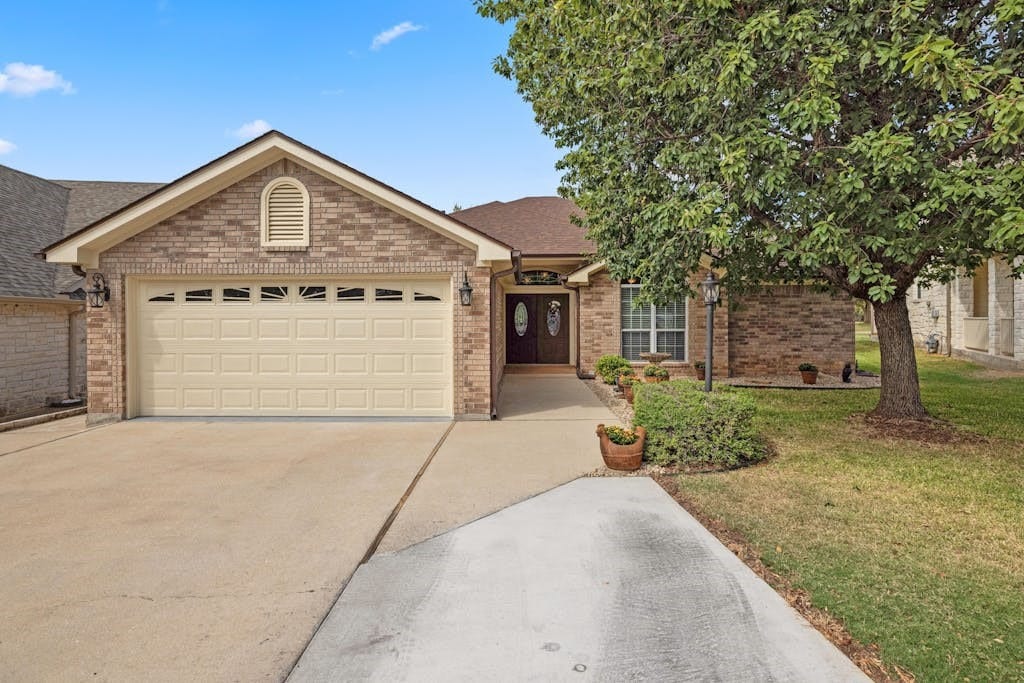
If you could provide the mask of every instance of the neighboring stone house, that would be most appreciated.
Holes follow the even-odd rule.
[[[157,185],[133,183],[100,183],[47,180],[0,165],[0,235],[6,247],[0,254],[0,417],[8,417],[42,408],[51,403],[71,398],[84,398],[86,389],[86,353],[83,279],[68,266],[46,263],[37,254],[44,246],[154,189]]]
[[[599,355],[664,350],[674,356],[667,364],[676,375],[690,374],[692,360],[703,358],[704,308],[686,300],[654,309],[631,306],[639,285],[614,281],[587,257],[593,248],[570,218],[576,207],[566,200],[548,197],[496,202],[447,215],[280,133],[272,131],[45,248],[47,262],[76,265],[104,278],[112,294],[103,308],[88,308],[88,379],[91,422],[147,415],[493,417],[506,365],[553,364],[590,374]],[[810,361],[835,374],[854,357],[853,310],[850,301],[790,286],[772,288],[716,309],[716,369],[721,373],[794,372],[798,362]]]
[[[988,366],[1012,370],[1024,370],[1024,280],[1013,278],[1011,264],[999,257],[987,259],[974,273],[964,273],[948,284],[936,284],[930,287],[915,285],[908,294],[908,306],[916,345],[927,349],[929,340],[934,340],[930,348],[935,352],[963,357]]]

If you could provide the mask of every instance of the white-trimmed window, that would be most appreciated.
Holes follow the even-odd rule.
[[[309,225],[310,201],[308,192],[302,183],[292,177],[281,177],[273,180],[265,187],[261,196],[261,245],[266,248],[304,248],[309,246]]]
[[[640,292],[640,284],[624,283],[621,286],[621,346],[622,356],[631,361],[641,361],[640,354],[649,352],[670,353],[672,361],[685,361],[687,355],[686,342],[687,305],[685,300],[674,302],[664,306],[646,305],[634,307],[634,302]]]

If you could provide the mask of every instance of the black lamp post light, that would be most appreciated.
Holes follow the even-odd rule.
[[[470,306],[472,301],[472,294],[473,290],[468,281],[466,271],[464,271],[464,275],[463,282],[459,289],[460,301],[461,305],[466,306]]]
[[[699,286],[701,295],[706,308],[706,355],[705,378],[705,392],[711,392],[712,388],[714,310],[719,301],[720,295],[720,283],[714,276],[713,272],[709,270],[706,278]]]
[[[102,308],[105,302],[110,300],[110,288],[102,274],[97,272],[92,275],[93,287],[86,291],[87,299],[90,307],[95,308]]]

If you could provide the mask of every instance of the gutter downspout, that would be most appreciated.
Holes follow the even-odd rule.
[[[576,318],[575,322],[577,347],[576,350],[576,374],[577,378],[582,380],[591,379],[595,379],[595,375],[591,373],[583,373],[581,365],[581,305],[579,291],[579,286],[570,286],[568,283],[568,276],[560,276],[560,281],[563,287],[575,294],[576,310]]]
[[[516,267],[492,273],[490,277],[490,288],[489,286],[491,300],[490,313],[490,333],[492,336],[492,352],[493,354],[493,336],[495,328],[496,308],[501,302],[497,301],[496,283],[497,279],[516,272]],[[495,359],[492,354],[490,371],[490,380],[491,420],[496,420],[498,416],[496,407],[497,399],[497,391],[498,387],[495,384]],[[513,263],[515,258],[513,251]]]

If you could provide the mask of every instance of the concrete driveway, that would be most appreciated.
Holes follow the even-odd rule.
[[[42,425],[0,435],[0,672],[2,680],[279,680],[285,676],[414,476],[449,425],[445,423],[223,422],[137,420],[84,431],[82,422]]]
[[[379,554],[358,570],[289,678],[290,683],[341,681],[768,681],[865,683],[868,679],[837,649],[787,605],[785,601],[688,514],[650,478],[582,478],[450,532],[392,554]]]

